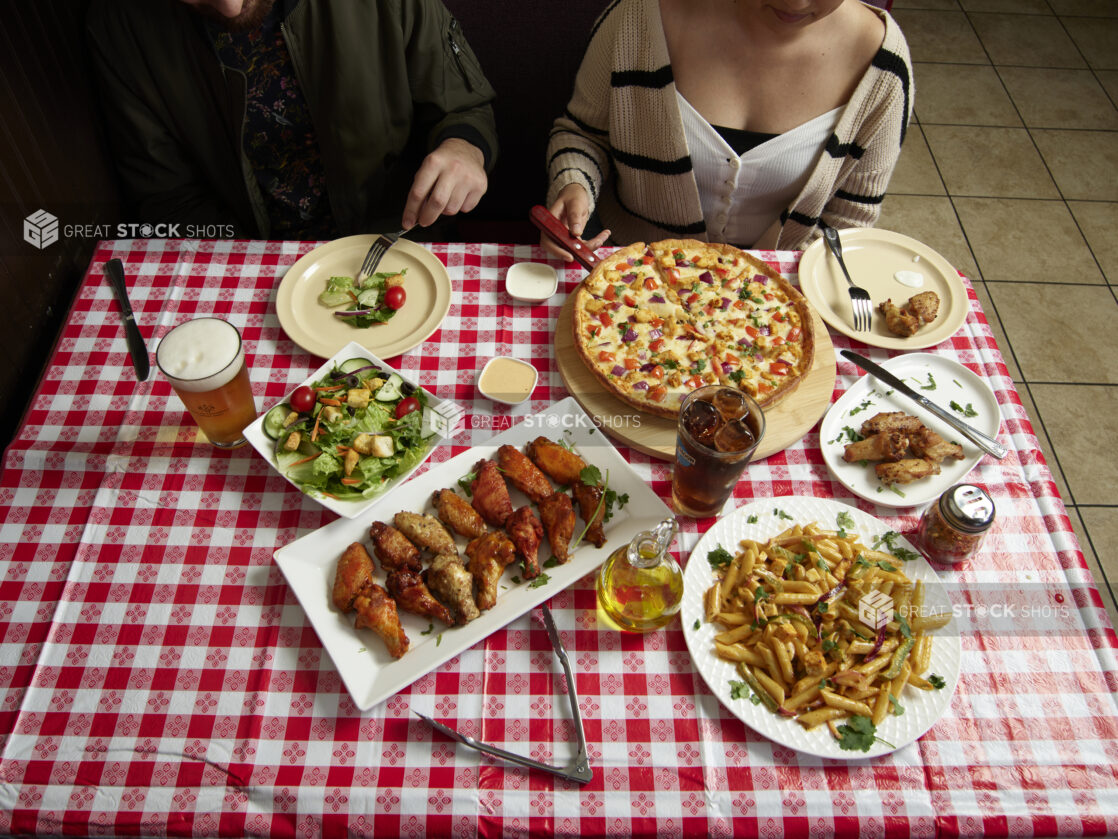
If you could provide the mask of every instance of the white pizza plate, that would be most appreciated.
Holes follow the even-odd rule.
[[[672,514],[668,508],[629,465],[570,396],[541,413],[533,415],[485,443],[436,466],[391,493],[392,503],[358,519],[339,519],[276,551],[275,559],[340,674],[355,704],[365,712],[598,568],[612,552]],[[600,549],[582,541],[566,564],[545,567],[550,556],[545,536],[538,555],[547,581],[534,587],[525,581],[513,582],[522,572],[520,561],[509,566],[503,575],[496,606],[464,626],[448,627],[401,611],[400,618],[412,646],[398,661],[391,658],[380,638],[371,631],[354,629],[353,614],[342,615],[331,604],[331,593],[337,559],[348,545],[358,540],[369,547],[368,529],[373,520],[390,521],[397,511],[432,512],[431,497],[436,490],[450,488],[462,493],[458,481],[474,470],[477,461],[492,456],[503,443],[522,449],[539,435],[570,444],[589,464],[597,467],[611,488],[629,498],[604,527],[608,542]],[[528,502],[525,496],[509,486],[514,509]],[[585,523],[579,517],[575,532],[580,533]],[[378,571],[376,581],[383,585],[383,574]],[[457,541],[462,550],[466,541],[459,537]]]
[[[940,690],[924,691],[908,686],[898,699],[905,711],[901,716],[888,715],[875,732],[885,742],[875,741],[868,751],[844,751],[824,724],[808,731],[793,719],[779,716],[745,698],[732,698],[730,681],[741,680],[734,663],[716,656],[712,640],[723,628],[705,621],[703,595],[716,579],[707,559],[707,553],[719,546],[735,554],[742,538],[764,542],[795,524],[805,525],[816,521],[823,529],[835,529],[839,513],[851,515],[855,526],[847,532],[856,533],[863,544],[871,547],[875,538],[890,531],[888,526],[863,511],[834,500],[792,496],[753,502],[720,519],[700,540],[689,557],[684,574],[684,594],[681,616],[686,642],[695,666],[711,691],[733,715],[755,731],[784,746],[819,757],[841,760],[857,760],[876,757],[907,746],[927,732],[948,709],[960,674],[961,642],[954,619],[935,633],[928,673],[940,675],[946,684]],[[925,602],[930,613],[951,611],[949,596],[936,574],[923,557],[900,564],[908,578],[925,582]],[[915,551],[914,547],[901,536],[896,545]]]
[[[388,322],[357,329],[334,316],[336,309],[324,306],[317,299],[331,276],[355,276],[368,250],[377,237],[369,234],[344,237],[320,246],[298,260],[285,274],[277,290],[276,309],[280,324],[290,339],[307,352],[325,358],[333,355],[352,340],[382,358],[391,358],[413,348],[427,339],[438,329],[448,313],[451,300],[451,282],[444,264],[425,247],[405,239],[399,239],[388,251],[377,268],[378,272],[406,270],[405,281],[406,303]]]
[[[801,290],[826,323],[837,331],[867,345],[891,349],[914,350],[935,346],[953,335],[964,323],[969,307],[965,286],[955,268],[939,253],[915,239],[885,229],[858,228],[839,231],[844,259],[854,282],[870,294],[874,309],[870,331],[856,332],[852,326],[849,287],[835,258],[827,251],[821,237],[806,249],[798,267],[798,277]],[[884,317],[876,307],[887,298],[900,306],[917,293],[929,290],[936,292],[940,300],[939,313],[935,320],[906,339],[886,329]],[[923,278],[923,284],[917,288],[908,287],[895,279],[898,271],[918,272]]]
[[[820,425],[820,443],[825,463],[835,479],[857,496],[881,506],[900,508],[919,506],[930,502],[951,486],[962,481],[986,454],[945,422],[867,373],[831,406]],[[943,460],[940,474],[892,488],[886,487],[878,479],[871,465],[843,461],[844,446],[852,440],[844,429],[859,430],[862,423],[877,413],[900,411],[916,417],[946,440],[961,444],[964,455],[963,460]],[[996,437],[1000,426],[1000,415],[997,400],[989,385],[966,367],[950,359],[930,353],[908,353],[878,363],[930,400],[958,415],[960,419],[992,437]],[[965,412],[968,404],[975,413],[973,417],[951,408],[952,401]]]
[[[389,492],[404,483],[431,455],[434,451],[452,432],[452,428],[443,428],[445,423],[433,423],[430,427],[437,432],[429,438],[429,446],[422,459],[409,470],[387,482],[379,494],[367,499],[347,500],[332,498],[312,490],[305,489],[280,472],[287,481],[328,509],[342,517],[353,518],[364,514],[386,497]],[[410,380],[407,374],[388,365],[359,344],[352,342],[343,347],[305,380],[300,385],[310,385],[326,376],[336,365],[353,358],[364,358],[389,375],[396,373],[418,389],[416,382]],[[274,451],[276,442],[263,431],[264,419],[269,410],[284,401],[290,394],[290,390],[285,398],[267,406],[256,419],[245,430],[245,437],[257,452],[278,472]],[[428,411],[436,412],[448,417],[456,416],[461,411],[455,403],[440,398],[425,390]]]

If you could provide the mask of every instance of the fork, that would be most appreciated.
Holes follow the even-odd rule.
[[[392,233],[381,234],[374,242],[365,256],[356,280],[358,286],[366,277],[371,276],[387,252],[396,242],[402,236],[411,229],[406,228]]]
[[[835,257],[850,287],[849,292],[853,317],[853,324],[856,331],[869,331],[872,319],[872,302],[868,292],[854,283],[844,261],[838,231],[832,227],[820,221],[826,246]]]

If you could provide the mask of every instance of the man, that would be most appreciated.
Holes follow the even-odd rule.
[[[237,235],[266,238],[319,238],[430,225],[442,216],[471,211],[485,191],[497,148],[491,89],[454,19],[438,0],[95,0],[88,21],[91,50],[101,85],[110,141],[127,196],[143,221],[233,225]]]

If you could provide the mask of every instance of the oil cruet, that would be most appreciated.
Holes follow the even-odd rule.
[[[683,593],[683,576],[681,568],[668,550],[679,530],[676,520],[668,517],[653,529],[637,533],[629,544],[614,551],[601,568],[597,582],[597,593],[600,606],[621,629],[632,632],[648,632],[667,625],[680,610]]]

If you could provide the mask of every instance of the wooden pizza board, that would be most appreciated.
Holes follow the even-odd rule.
[[[575,348],[572,327],[573,292],[561,309],[556,328],[556,358],[558,369],[566,387],[588,414],[600,420],[601,429],[628,446],[654,457],[670,460],[675,456],[676,421],[641,412],[608,392],[586,367]],[[813,364],[807,376],[791,394],[772,408],[765,410],[766,431],[754,460],[759,460],[785,449],[803,438],[830,406],[836,379],[836,358],[828,331],[818,314],[812,309],[812,323],[815,345]]]

